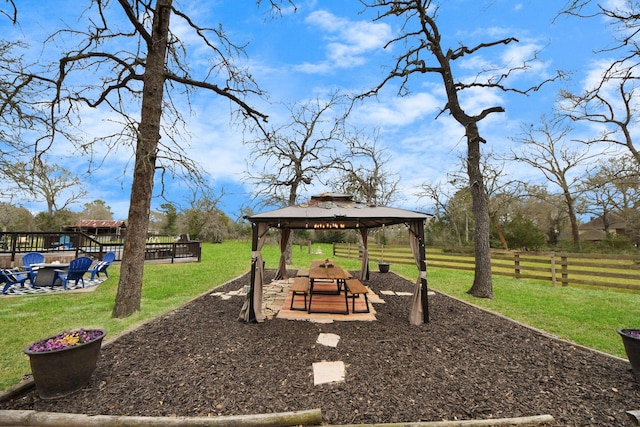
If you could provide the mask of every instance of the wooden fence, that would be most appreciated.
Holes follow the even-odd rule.
[[[599,254],[586,254],[551,252],[509,251],[492,249],[491,254],[493,275],[507,276],[518,279],[523,278],[549,281],[554,286],[582,285],[633,290],[640,291],[640,256],[634,256]],[[427,247],[427,267],[432,267],[472,271],[475,267],[475,257],[472,249],[456,251]],[[387,263],[414,265],[413,256],[409,246],[386,246],[370,245],[369,250],[369,257],[372,262],[383,261]],[[333,249],[335,257],[357,258],[361,257],[361,247],[356,244],[335,244]]]
[[[20,266],[21,258],[25,253],[35,251],[43,253],[47,263],[54,260],[67,262],[79,256],[87,256],[101,260],[106,252],[115,252],[117,261],[121,260],[125,242],[118,236],[91,236],[81,232],[6,232],[0,234],[0,268],[8,268]],[[145,249],[145,261],[169,261],[173,263],[180,259],[201,261],[202,250],[200,241],[192,241],[187,238],[176,239],[172,236],[154,236],[147,238]]]

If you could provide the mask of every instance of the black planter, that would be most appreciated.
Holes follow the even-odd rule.
[[[626,353],[636,380],[640,381],[640,329],[619,329],[617,331],[621,337],[625,348]],[[637,337],[630,333],[631,332],[636,332]]]
[[[390,264],[388,263],[378,263],[380,273],[387,273],[389,272]]]
[[[32,352],[28,348],[23,351],[29,356],[32,372],[38,395],[43,399],[53,399],[65,396],[80,390],[88,383],[96,367],[103,339],[106,334],[105,330],[101,330],[102,334],[93,341],[58,350],[42,352]]]

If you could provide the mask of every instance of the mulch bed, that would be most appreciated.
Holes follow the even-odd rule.
[[[558,340],[440,294],[430,297],[431,323],[412,327],[408,322],[409,296],[382,296],[386,304],[376,304],[377,320],[373,322],[336,322],[332,324],[316,324],[302,321],[268,320],[261,324],[247,324],[237,321],[243,297],[227,299],[206,295],[125,335],[103,348],[96,372],[87,388],[71,396],[56,400],[40,400],[34,390],[0,405],[0,409],[31,409],[41,411],[144,416],[213,416],[282,412],[321,408],[324,421],[329,424],[403,422],[497,418],[552,414],[558,426],[618,426],[633,425],[624,411],[640,409],[640,387],[633,377],[629,363]],[[322,361],[343,361],[346,365],[346,382],[313,386],[312,363]],[[412,291],[413,284],[391,273],[373,273],[367,284],[380,296],[380,290]],[[335,333],[341,337],[336,349],[315,343],[319,333]],[[215,290],[237,290],[250,281],[246,275]]]

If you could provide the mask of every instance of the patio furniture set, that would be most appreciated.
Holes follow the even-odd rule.
[[[46,263],[44,254],[37,252],[28,252],[22,258],[22,266],[17,269],[0,269],[0,284],[5,283],[1,293],[5,295],[14,284],[24,287],[27,280],[31,286],[35,288],[40,287],[62,285],[65,291],[69,282],[73,282],[77,287],[80,282],[85,287],[84,278],[85,274],[90,273],[90,281],[103,274],[108,278],[107,268],[115,261],[115,252],[107,252],[101,261],[95,262],[92,258],[84,256],[73,259],[70,263],[51,262]]]
[[[290,310],[306,311],[309,313],[322,313],[349,314],[349,299],[352,299],[351,309],[351,313],[369,313],[370,311],[367,294],[368,290],[357,278],[353,278],[350,273],[339,266],[326,260],[327,261],[314,261],[309,269],[299,270],[291,288],[292,295],[290,307]],[[344,310],[333,311],[328,311],[323,309],[317,310],[313,308],[313,296],[319,294],[340,296],[344,293]],[[366,309],[356,311],[355,300],[363,295]],[[303,308],[295,304],[296,297],[303,297],[304,303]],[[329,287],[318,285],[322,284],[329,284]],[[336,288],[333,289],[334,284]]]

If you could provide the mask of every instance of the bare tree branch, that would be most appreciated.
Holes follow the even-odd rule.
[[[570,222],[574,246],[579,250],[581,245],[578,227],[578,221],[577,202],[580,186],[588,172],[593,161],[602,156],[602,153],[592,153],[588,150],[577,149],[569,143],[568,138],[571,128],[558,121],[550,121],[543,116],[540,127],[531,126],[523,126],[522,136],[516,140],[524,145],[520,150],[512,150],[512,160],[530,165],[541,172],[547,181],[554,184],[558,187],[563,198]]]
[[[267,116],[250,106],[252,97],[264,95],[247,69],[239,64],[247,46],[233,43],[219,24],[217,28],[200,27],[169,0],[92,0],[76,25],[53,31],[45,41],[44,51],[61,51],[58,61],[50,64],[42,61],[25,68],[21,62],[9,63],[12,73],[0,79],[0,84],[7,83],[10,88],[5,99],[0,98],[0,110],[11,113],[11,119],[27,129],[29,122],[38,123],[41,136],[32,144],[34,167],[62,135],[93,161],[94,147],[105,140],[110,150],[129,149],[134,160],[132,190],[122,270],[113,316],[124,317],[139,309],[144,259],[144,243],[149,223],[149,213],[156,171],[160,171],[162,186],[164,174],[184,173],[195,181],[204,181],[202,170],[186,153],[180,140],[186,135],[182,107],[173,98],[184,95],[188,101],[192,90],[206,90],[229,101],[245,125],[263,131]],[[89,137],[87,142],[77,135],[85,107],[107,109],[118,117],[112,121],[122,124],[121,133]],[[171,17],[181,21],[196,34],[199,43],[196,48],[208,51],[210,65],[202,75],[194,76],[187,55],[190,51],[171,30]],[[111,17],[119,13],[127,17],[124,26],[131,29],[120,30]],[[291,3],[286,0],[269,0],[272,7]],[[14,149],[20,149],[20,141],[12,142]],[[185,88],[179,95],[174,85]],[[2,64],[8,63],[3,56]]]
[[[561,96],[565,102],[561,107],[561,112],[575,122],[584,122],[602,125],[602,131],[591,139],[579,141],[586,144],[605,143],[620,146],[628,150],[640,166],[640,152],[633,138],[633,129],[640,121],[638,111],[640,107],[636,101],[637,81],[628,70],[618,77],[605,77],[597,88],[578,95],[565,91],[561,92]]]
[[[455,76],[455,61],[486,50],[519,42],[514,36],[468,46],[462,43],[454,48],[443,47],[442,38],[437,24],[438,6],[433,0],[359,0],[366,8],[377,11],[376,22],[386,18],[394,22],[400,19],[401,23],[398,34],[384,46],[388,49],[393,48],[394,52],[398,52],[391,70],[378,85],[356,98],[357,99],[378,95],[383,88],[393,81],[399,81],[398,95],[408,95],[411,77],[419,78],[428,73],[437,74],[442,81],[447,100],[438,116],[446,111],[464,128],[467,141],[467,160],[466,164],[473,204],[473,212],[475,219],[475,274],[473,286],[469,291],[473,296],[492,298],[491,264],[489,251],[490,226],[489,211],[481,166],[480,142],[486,142],[480,134],[478,123],[491,114],[505,111],[502,106],[489,106],[476,113],[469,112],[461,105],[460,96],[464,90],[473,88],[490,89],[526,94],[539,89],[544,82],[526,89],[520,89],[506,85],[505,81],[514,71],[525,71],[530,69],[530,61],[536,61],[536,57],[515,66],[511,64],[505,65],[506,71],[492,70],[480,70],[473,82],[465,82]],[[547,82],[557,79],[560,75],[545,81]]]
[[[314,182],[323,182],[323,175],[334,167],[336,161],[334,152],[343,132],[344,114],[341,110],[345,97],[337,92],[333,92],[326,100],[321,98],[292,105],[285,105],[289,115],[289,121],[279,127],[272,127],[254,139],[244,142],[251,147],[250,161],[247,167],[246,179],[256,187],[254,197],[263,199],[262,204],[281,206],[290,206],[296,203],[301,192]]]
[[[400,180],[397,175],[388,171],[386,167],[392,158],[378,142],[379,130],[375,129],[370,137],[363,130],[356,130],[344,134],[343,139],[346,145],[346,151],[340,154],[335,160],[335,168],[340,171],[340,175],[333,185],[335,191],[355,196],[361,201],[372,205],[387,206],[398,198],[398,187]]]
[[[17,24],[17,15],[18,11],[16,6],[14,0],[5,0],[10,6],[9,11],[8,11],[4,9],[0,9],[0,14],[4,15],[10,19],[13,24]]]

